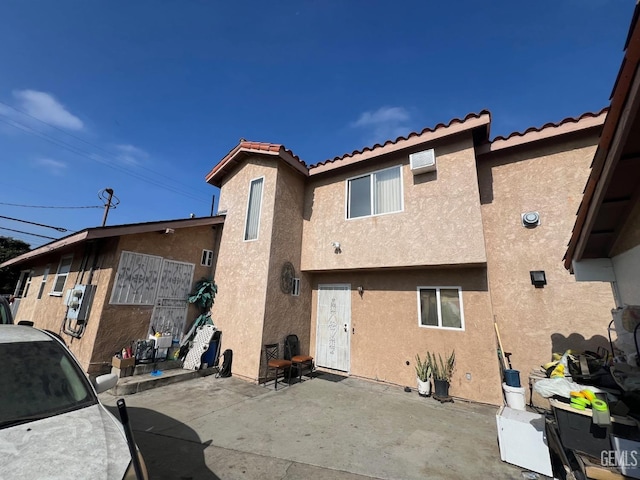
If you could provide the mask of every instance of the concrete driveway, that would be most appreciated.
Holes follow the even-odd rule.
[[[220,379],[210,376],[171,385],[125,397],[136,440],[147,462],[151,479],[288,479],[457,479],[468,478],[523,479],[520,469],[501,462],[497,441],[495,413],[498,408],[461,402],[441,404],[432,399],[419,397],[416,391],[407,394],[400,388],[322,373],[316,378],[273,391],[273,387],[257,386],[235,378]],[[107,393],[100,396],[107,406],[115,407],[117,398]]]

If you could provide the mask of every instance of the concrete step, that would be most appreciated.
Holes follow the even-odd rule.
[[[164,370],[161,369],[161,364],[156,364],[160,369],[147,373],[137,374],[132,376],[120,378],[117,385],[107,392],[115,396],[129,395],[178,382],[211,375],[219,371],[219,367],[214,367],[197,370],[188,370],[180,368],[172,368]]]

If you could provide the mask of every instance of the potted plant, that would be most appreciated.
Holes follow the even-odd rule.
[[[426,358],[422,361],[417,353],[416,358],[416,366],[415,366],[417,378],[417,384],[418,392],[420,396],[426,397],[430,395],[431,387],[430,381],[432,373],[432,368]]]
[[[436,354],[427,353],[427,364],[431,367],[434,379],[434,396],[441,398],[449,398],[449,388],[455,364],[455,351],[452,351],[445,361],[439,353],[436,360]]]

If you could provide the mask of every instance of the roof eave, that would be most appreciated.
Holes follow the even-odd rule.
[[[321,174],[333,170],[341,168],[374,158],[412,148],[419,145],[437,140],[477,128],[483,128],[487,129],[491,120],[490,112],[484,111],[479,114],[471,118],[444,126],[404,139],[399,140],[359,152],[337,159],[325,162],[309,168],[309,176]]]
[[[0,265],[0,268],[18,265],[41,256],[55,252],[81,243],[87,241],[133,234],[146,233],[157,231],[162,232],[169,228],[186,228],[211,225],[212,226],[224,223],[225,217],[219,215],[212,217],[199,217],[195,218],[150,222],[101,227],[89,228],[54,241],[6,261]]]
[[[640,3],[636,5],[626,44],[625,54],[612,95],[610,109],[603,127],[599,143],[592,164],[592,169],[586,184],[582,201],[579,207],[575,224],[564,257],[564,265],[566,269],[572,271],[572,262],[582,260],[588,238],[593,227],[598,209],[614,171],[614,164],[619,161],[623,140],[629,134],[628,130],[630,123],[629,118],[633,111],[637,112],[640,99],[640,24],[638,20],[640,9]]]
[[[569,134],[585,131],[599,127],[604,124],[607,114],[606,108],[595,114],[585,114],[577,119],[565,120],[557,124],[549,124],[537,129],[532,130],[521,134],[513,134],[506,138],[500,138],[496,139],[492,142],[480,145],[477,150],[478,157],[484,155],[507,149],[521,146]]]
[[[241,142],[214,167],[205,177],[206,182],[217,187],[221,187],[224,179],[242,160],[249,156],[260,156],[277,157],[281,159],[299,173],[306,177],[308,175],[308,171],[304,164],[295,157],[290,151],[286,150],[283,146],[279,145],[277,150],[267,150],[259,148],[248,148],[242,145],[245,142]]]

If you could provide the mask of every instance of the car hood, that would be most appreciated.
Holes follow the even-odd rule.
[[[0,479],[34,478],[43,479],[68,479],[121,480],[131,459],[124,433],[118,421],[106,411],[102,405],[97,404],[74,411],[0,430]]]

